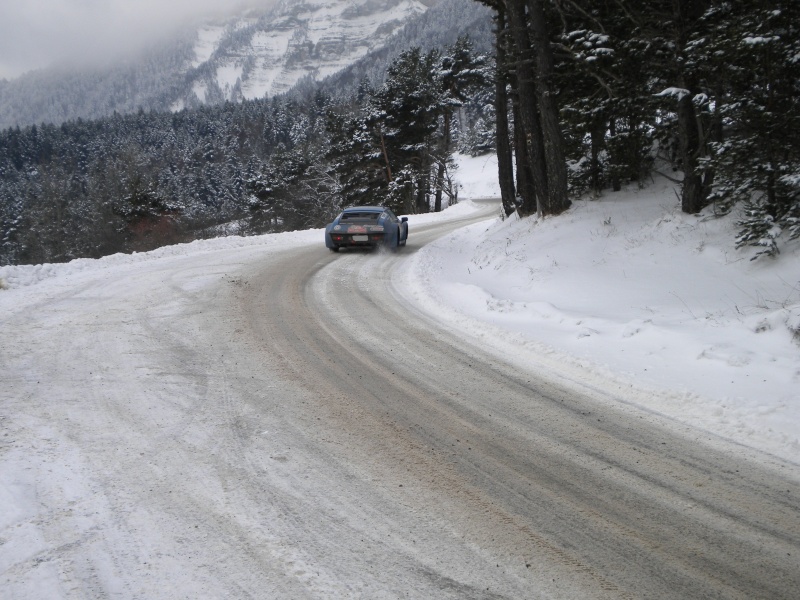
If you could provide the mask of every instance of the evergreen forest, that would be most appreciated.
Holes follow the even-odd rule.
[[[656,171],[680,183],[680,209],[692,215],[711,206],[717,215],[738,211],[738,246],[754,246],[753,257],[778,255],[782,244],[800,237],[800,12],[792,0],[657,0],[644,4],[627,0],[480,0],[493,30],[493,49],[486,53],[465,35],[442,47],[411,47],[392,58],[380,74],[318,83],[306,82],[282,97],[185,109],[180,112],[150,111],[0,130],[0,264],[33,264],[148,250],[162,245],[228,234],[248,235],[324,226],[344,205],[383,204],[402,214],[435,211],[455,202],[453,153],[497,153],[504,214],[555,216],[568,209],[572,198],[610,193],[633,182],[645,186]]]

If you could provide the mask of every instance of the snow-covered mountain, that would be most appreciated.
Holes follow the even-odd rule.
[[[308,77],[318,80],[339,71],[386,43],[390,36],[416,16],[424,12],[432,2],[424,3],[419,0],[285,0],[267,15],[246,15],[221,23],[207,24],[199,28],[193,50],[194,56],[186,71],[190,86],[175,102],[173,109],[200,103],[268,97],[287,91],[301,79]]]
[[[285,91],[304,78],[321,79],[347,67],[391,41],[394,34],[423,17],[439,0],[282,0],[271,9],[250,10],[230,17],[194,25],[135,59],[102,68],[86,69],[51,68],[30,73],[10,81],[0,80],[0,128],[37,124],[42,122],[57,123],[77,118],[90,119],[139,110],[177,110],[195,106],[271,96]],[[465,6],[478,4],[470,0],[455,0]],[[454,0],[442,0],[445,5]]]

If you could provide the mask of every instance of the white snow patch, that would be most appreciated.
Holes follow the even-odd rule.
[[[674,87],[670,87],[655,95],[658,97],[673,97],[678,100],[680,100],[691,93],[689,90],[682,88]]]
[[[223,91],[227,91],[227,96],[230,97],[231,91],[235,86],[238,80],[240,81],[244,70],[242,65],[233,63],[234,64],[226,64],[218,68],[216,74],[216,79],[220,87]]]
[[[195,69],[209,60],[218,46],[225,32],[225,28],[221,26],[209,26],[201,28],[198,32],[198,40],[194,47],[195,59],[192,65]]]
[[[800,242],[789,243],[778,260],[749,261],[752,250],[734,248],[735,216],[715,220],[710,213],[697,216],[680,213],[673,184],[660,177],[644,191],[634,187],[595,201],[578,200],[563,216],[542,219],[510,217],[467,227],[416,252],[401,275],[410,299],[451,329],[462,331],[500,352],[507,361],[576,380],[595,388],[610,389],[623,400],[796,462],[800,460],[800,283],[797,269]],[[461,159],[462,198],[498,195],[494,159]]]

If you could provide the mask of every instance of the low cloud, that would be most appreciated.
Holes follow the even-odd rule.
[[[174,31],[180,26],[191,24],[199,19],[230,14],[248,6],[266,6],[274,4],[273,0],[19,0],[3,0],[2,18],[0,18],[0,78],[13,78],[27,71],[45,67],[58,63],[99,64],[144,48]]]

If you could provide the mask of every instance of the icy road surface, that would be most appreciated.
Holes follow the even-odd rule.
[[[254,245],[173,255],[65,276],[4,295],[1,308],[0,473],[0,598],[269,598],[460,599],[481,598],[796,598],[800,585],[800,490],[797,467],[603,397],[602,391],[558,384],[513,369],[456,332],[445,329],[405,303],[391,275],[418,247],[460,224],[452,222],[413,228],[408,247],[397,253],[327,253],[321,239],[276,251]]]

